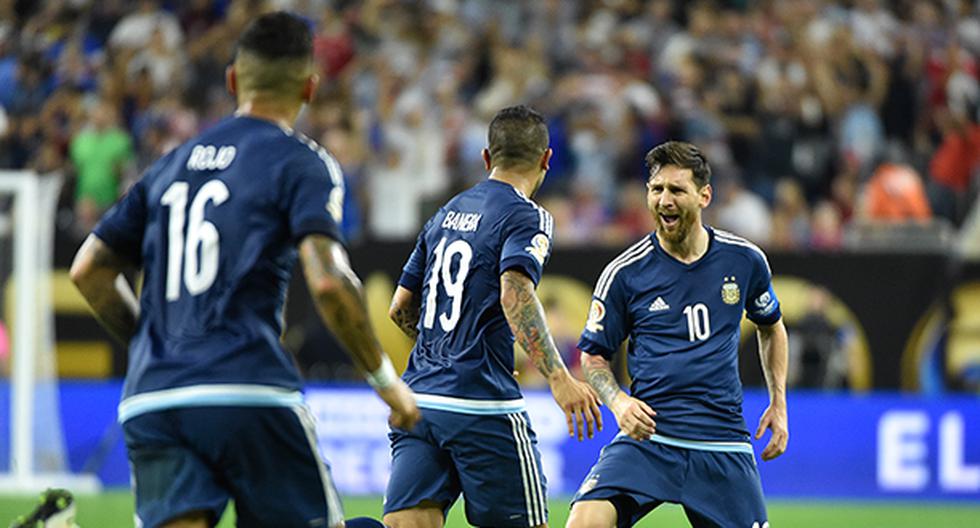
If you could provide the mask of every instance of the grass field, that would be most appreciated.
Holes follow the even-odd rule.
[[[825,501],[802,502],[772,501],[769,510],[771,527],[776,528],[818,528],[835,527],[858,528],[980,528],[980,504],[916,503],[876,503]],[[77,521],[81,528],[121,528],[133,526],[132,495],[127,491],[113,491],[97,496],[83,496],[78,498],[79,509]],[[680,508],[675,506],[663,506],[647,516],[638,526],[663,528],[689,526]],[[6,526],[18,515],[31,509],[36,499],[29,497],[0,497],[0,526]],[[347,517],[366,516],[380,518],[381,506],[380,498],[349,498],[344,501]],[[568,511],[567,502],[551,501],[551,526],[563,527]],[[467,527],[461,506],[457,505],[450,514],[447,527]],[[230,528],[234,526],[233,515],[228,512],[219,527]]]

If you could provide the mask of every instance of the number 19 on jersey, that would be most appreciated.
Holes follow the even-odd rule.
[[[470,269],[470,265],[472,258],[472,248],[469,243],[464,240],[456,240],[448,244],[444,236],[435,248],[431,273],[428,283],[428,292],[425,303],[425,310],[423,318],[423,327],[429,329],[434,327],[439,284],[441,279],[443,289],[451,300],[451,305],[448,313],[442,313],[439,317],[440,327],[446,332],[453,330],[459,321],[462,305],[465,281]],[[452,272],[453,263],[458,254],[459,258],[455,276]]]

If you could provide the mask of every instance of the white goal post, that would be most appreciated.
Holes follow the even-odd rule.
[[[14,291],[13,310],[5,316],[11,322],[10,429],[9,473],[0,473],[0,493],[37,493],[48,487],[61,487],[80,494],[98,493],[102,485],[95,475],[69,473],[64,454],[64,441],[58,399],[58,381],[54,350],[54,320],[51,284],[56,208],[62,180],[59,174],[39,175],[30,171],[0,171],[0,194],[13,196],[12,218],[9,223],[13,239],[13,269],[11,277]],[[45,444],[44,463],[38,464],[39,444]]]

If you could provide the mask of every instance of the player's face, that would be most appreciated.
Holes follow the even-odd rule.
[[[647,183],[648,190],[647,201],[648,207],[654,217],[658,232],[663,239],[677,243],[684,241],[701,220],[701,209],[707,206],[710,201],[711,193],[710,185],[705,185],[699,189],[693,178],[692,170],[668,165],[661,168]]]

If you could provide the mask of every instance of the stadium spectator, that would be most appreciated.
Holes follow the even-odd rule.
[[[925,221],[930,219],[932,215],[922,180],[916,171],[907,165],[885,163],[878,167],[864,188],[858,215],[865,220],[890,223],[909,221]]]
[[[386,158],[362,164],[362,188],[384,187],[394,168],[417,180],[412,192],[399,194],[407,210],[401,232],[366,222],[365,237],[409,238],[436,203],[469,184],[481,166],[482,133],[493,109],[516,103],[534,104],[552,118],[549,127],[556,151],[550,180],[542,190],[542,200],[562,201],[571,218],[585,217],[571,238],[559,237],[557,243],[618,243],[606,238],[630,212],[629,195],[617,192],[644,171],[635,162],[649,146],[671,138],[692,141],[709,152],[720,172],[726,165],[774,211],[772,244],[804,249],[816,238],[803,236],[786,245],[780,233],[806,232],[779,213],[778,182],[791,180],[801,187],[806,211],[827,199],[833,202],[845,227],[852,219],[855,190],[868,180],[889,144],[908,154],[904,161],[926,179],[930,209],[956,223],[965,217],[973,198],[968,192],[978,151],[970,139],[980,95],[980,6],[969,2],[884,2],[879,0],[803,2],[591,2],[584,0],[529,2],[367,0],[363,2],[275,2],[260,0],[0,3],[0,103],[9,117],[8,134],[0,143],[0,164],[24,169],[48,142],[67,155],[64,132],[83,128],[86,118],[65,113],[57,128],[35,119],[63,87],[96,95],[120,115],[122,126],[141,153],[169,148],[179,137],[163,110],[176,98],[196,115],[182,121],[202,130],[232,108],[222,88],[235,40],[250,17],[284,4],[300,12],[315,29],[316,58],[326,78],[320,90],[336,114],[351,122],[356,140]],[[317,138],[325,132],[317,109],[310,109],[297,126]],[[574,184],[590,198],[565,192]],[[359,204],[371,219],[374,203]],[[139,170],[152,156],[140,156]]]
[[[119,126],[116,108],[104,101],[91,106],[88,113],[88,124],[72,138],[69,148],[70,157],[76,173],[76,208],[78,219],[78,228],[84,232],[89,232],[99,218],[119,197],[122,181],[134,156],[131,137]]]

